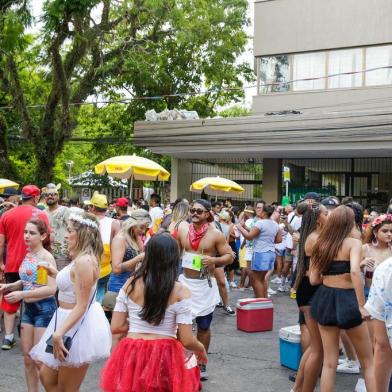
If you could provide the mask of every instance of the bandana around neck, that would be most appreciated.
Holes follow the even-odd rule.
[[[209,223],[205,223],[198,229],[196,229],[194,225],[190,223],[189,230],[189,238],[190,244],[193,250],[197,251],[197,250],[202,239],[206,233],[208,229]]]

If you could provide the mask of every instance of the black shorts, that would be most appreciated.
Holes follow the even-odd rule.
[[[362,317],[360,313],[356,296],[354,289],[348,289],[334,288],[321,285],[312,299],[311,310],[312,317],[322,326],[334,326],[343,329],[348,329],[356,327],[362,324]]]
[[[296,292],[296,299],[298,307],[311,305],[310,304],[312,298],[318,289],[319,285],[314,286],[310,284],[309,278],[308,276],[304,276]]]
[[[229,244],[232,250],[235,254],[235,256],[233,262],[230,264],[225,266],[225,270],[228,272],[239,269],[239,264],[238,253],[235,242],[230,242]]]
[[[304,314],[301,310],[299,311],[299,315],[298,324],[301,325],[305,325],[306,323]]]
[[[5,274],[4,272],[5,281],[7,284],[16,282],[20,280],[19,273],[17,272],[6,272]]]

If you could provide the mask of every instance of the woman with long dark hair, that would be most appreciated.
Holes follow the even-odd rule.
[[[179,392],[186,391],[192,392],[200,390],[199,370],[197,366],[192,367],[192,371],[186,369],[184,347],[196,354],[198,363],[206,363],[207,357],[204,347],[192,334],[191,294],[188,288],[177,281],[180,256],[178,244],[168,233],[156,234],[146,245],[145,258],[140,267],[120,291],[113,314],[111,328],[113,334],[128,334],[116,347],[102,372],[101,387],[105,392],[130,392],[155,390]]]
[[[311,308],[312,317],[318,321],[324,352],[323,365],[321,379],[321,392],[334,390],[339,353],[339,343],[340,329],[344,329],[354,346],[363,370],[367,391],[371,392],[375,391],[375,384],[373,358],[371,344],[368,329],[363,320],[369,319],[369,314],[364,307],[365,299],[360,265],[362,257],[362,244],[360,240],[352,237],[352,231],[355,224],[355,219],[353,210],[346,206],[338,206],[329,216],[328,220],[321,231],[312,252],[310,263],[310,281],[312,285],[321,284],[313,298]]]
[[[320,204],[310,204],[304,203],[297,207],[302,215],[298,252],[298,260],[296,270],[296,276],[294,286],[296,290],[296,296],[297,304],[305,319],[305,323],[309,333],[310,339],[310,343],[303,355],[301,361],[295,384],[294,391],[298,389],[304,392],[310,392],[315,390],[322,363],[323,353],[322,343],[317,321],[313,319],[310,313],[310,306],[312,298],[318,288],[318,284],[314,286],[310,284],[309,275],[309,266],[313,248],[317,240],[319,234],[327,219],[328,213],[327,208]]]
[[[52,278],[42,277],[40,274],[40,269],[44,265],[51,265],[54,269],[56,266],[55,260],[50,251],[50,236],[48,226],[44,221],[37,219],[32,219],[26,223],[24,231],[24,238],[28,251],[19,269],[20,280],[14,283],[4,284],[0,284],[0,294],[3,290],[9,293],[5,295],[8,303],[15,303],[23,300],[24,304],[21,319],[21,344],[24,357],[26,383],[28,392],[38,392],[39,388],[39,365],[30,357],[29,352],[33,346],[39,341],[50,321],[57,307],[54,295],[56,291],[56,281]]]

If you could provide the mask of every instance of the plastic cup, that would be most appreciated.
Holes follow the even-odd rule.
[[[202,259],[200,255],[195,255],[193,258],[192,262],[192,266],[196,269],[201,270],[203,266],[202,263]]]

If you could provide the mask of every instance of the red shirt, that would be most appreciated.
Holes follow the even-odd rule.
[[[33,217],[42,219],[50,228],[47,214],[44,212],[30,205],[21,205],[10,210],[3,214],[0,219],[0,234],[4,235],[6,244],[5,267],[5,272],[18,272],[20,266],[27,252],[27,247],[24,240],[24,229],[27,222]]]

